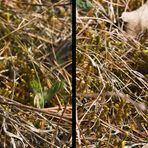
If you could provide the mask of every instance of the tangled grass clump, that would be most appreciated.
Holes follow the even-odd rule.
[[[53,1],[36,0],[32,1],[27,0],[23,1],[14,0],[10,1],[4,0],[0,2],[0,89],[0,125],[1,129],[0,134],[0,147],[7,147],[64,147],[62,146],[71,147],[71,92],[72,88],[71,81],[71,9],[71,1],[67,0]]]
[[[78,147],[94,147],[109,148],[120,147],[124,148],[125,146],[136,147],[136,146],[140,148],[147,143],[147,123],[148,119],[147,115],[148,95],[148,69],[147,65],[148,61],[147,36],[143,37],[140,42],[127,36],[123,30],[123,26],[118,20],[122,13],[127,10],[129,11],[141,5],[144,1],[124,1],[113,0],[95,1],[92,0],[92,8],[84,12],[83,8],[77,8],[77,55],[76,59],[77,71],[77,84],[76,88],[77,102],[77,143]]]

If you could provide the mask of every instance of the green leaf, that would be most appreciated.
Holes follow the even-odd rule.
[[[56,94],[61,90],[64,88],[64,82],[62,81],[58,81],[54,83],[50,89],[46,90],[44,88],[43,93],[40,88],[40,83],[36,80],[32,80],[30,84],[32,88],[33,89],[35,94],[34,101],[34,105],[39,108],[44,108],[45,103],[46,103],[53,98],[55,94]]]
[[[34,79],[34,80],[31,81],[30,84],[32,88],[35,93],[41,93],[41,88],[39,87],[41,87],[39,82],[38,81]]]
[[[35,79],[31,81],[30,84],[33,90],[35,95],[34,100],[34,105],[38,108],[44,108],[45,101],[44,96],[44,92],[42,90],[41,84],[36,80]]]
[[[58,92],[64,88],[64,82],[62,81],[57,81],[59,82],[55,82],[50,89],[49,88],[45,94],[44,92],[45,102],[46,103],[47,102],[54,97],[54,95],[58,93]]]
[[[88,0],[76,0],[76,3],[77,7],[78,7],[84,10],[85,11],[89,11],[92,7],[92,3]]]

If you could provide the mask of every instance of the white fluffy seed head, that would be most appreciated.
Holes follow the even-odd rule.
[[[128,22],[129,21],[128,16],[128,12],[123,12],[121,16],[121,18],[124,22]]]
[[[125,25],[126,31],[127,33],[132,36],[135,37],[146,30],[147,28],[148,30],[148,0],[146,3],[137,9],[133,11],[129,12],[123,12],[120,18],[125,22],[128,23]]]
[[[134,21],[132,22],[138,21],[139,18],[138,15],[136,11],[131,11],[133,12],[123,12],[121,16],[121,19],[125,22],[129,22]]]

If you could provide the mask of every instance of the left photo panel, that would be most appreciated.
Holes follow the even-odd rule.
[[[0,3],[0,111],[0,147],[27,148],[43,148],[72,147],[72,78],[72,2],[69,0],[36,0],[32,1],[28,0],[14,0],[10,1],[6,0],[1,0]]]

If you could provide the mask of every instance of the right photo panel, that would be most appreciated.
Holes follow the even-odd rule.
[[[148,24],[148,0],[76,0],[76,80],[76,131],[77,135],[76,139],[77,143],[77,147],[90,148],[148,148],[148,114],[147,110],[148,100]]]

